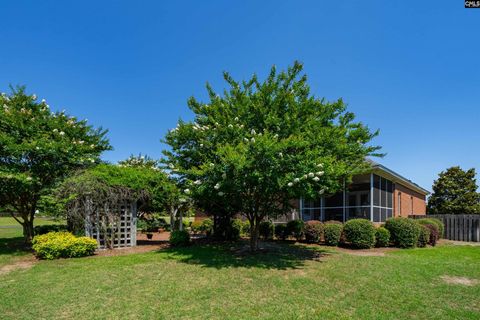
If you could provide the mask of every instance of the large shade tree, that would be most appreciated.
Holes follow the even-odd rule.
[[[476,173],[474,168],[467,170],[463,170],[458,166],[454,166],[440,173],[438,179],[434,181],[432,195],[429,197],[427,209],[429,214],[480,214],[480,193],[477,192],[478,187],[475,180]]]
[[[354,115],[346,110],[346,106],[341,99],[331,102],[318,98],[311,94],[306,75],[302,73],[302,65],[296,61],[288,70],[278,73],[274,66],[265,81],[260,82],[255,74],[247,81],[235,81],[227,72],[223,75],[229,87],[220,97],[207,83],[209,100],[206,104],[191,97],[187,103],[195,115],[194,122],[179,121],[178,125],[167,134],[164,140],[172,148],[164,152],[170,169],[188,185],[184,192],[189,193],[209,210],[229,214],[239,213],[245,216],[251,224],[250,243],[252,251],[258,249],[259,222],[267,218],[274,218],[292,211],[292,199],[301,197],[312,198],[324,193],[329,194],[340,191],[344,180],[348,182],[354,174],[364,171],[368,166],[364,158],[375,154],[380,148],[369,144],[377,134],[361,123],[354,120]]]
[[[0,97],[0,210],[11,214],[17,222],[23,226],[23,232],[26,242],[30,242],[33,236],[33,224],[39,200],[42,196],[48,194],[51,188],[73,171],[90,166],[99,161],[99,155],[104,151],[110,149],[105,130],[88,125],[86,120],[80,120],[63,112],[51,112],[45,100],[39,101],[35,95],[28,95],[23,87],[12,89],[11,94],[2,93]]]

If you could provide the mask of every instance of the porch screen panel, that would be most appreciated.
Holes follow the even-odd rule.
[[[374,222],[385,222],[389,218],[393,216],[393,185],[392,181],[378,175],[374,175],[373,178],[373,218],[372,216]]]

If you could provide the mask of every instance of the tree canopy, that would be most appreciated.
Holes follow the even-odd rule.
[[[8,212],[23,226],[26,242],[30,241],[33,235],[33,222],[39,199],[60,181],[73,171],[90,166],[99,162],[99,157],[102,152],[111,148],[106,137],[106,130],[88,125],[87,120],[81,120],[68,114],[64,111],[51,112],[49,106],[45,100],[39,102],[36,96],[27,94],[24,87],[12,88],[11,94],[1,93],[0,98],[0,210]]]
[[[185,184],[184,193],[192,196],[198,204],[212,214],[242,214],[251,222],[252,250],[258,247],[258,225],[263,219],[276,217],[290,211],[292,207],[291,199],[302,197],[313,198],[321,194],[332,194],[341,189],[344,179],[348,182],[354,174],[365,171],[369,167],[364,158],[378,154],[379,147],[368,144],[379,132],[372,132],[366,125],[354,120],[354,114],[346,111],[346,106],[341,99],[331,102],[318,98],[311,94],[306,75],[302,73],[302,65],[296,61],[293,66],[279,73],[274,66],[265,81],[260,82],[255,74],[247,81],[235,81],[228,73],[224,73],[224,78],[229,88],[220,96],[207,84],[209,102],[203,103],[191,97],[187,104],[196,117],[192,122],[179,121],[178,125],[167,134],[164,141],[172,148],[164,152],[169,169]]]
[[[475,180],[476,173],[474,168],[464,171],[457,165],[439,173],[439,178],[435,180],[432,188],[433,192],[428,201],[428,207],[427,205],[428,214],[480,214],[480,193],[477,192],[478,187]]]

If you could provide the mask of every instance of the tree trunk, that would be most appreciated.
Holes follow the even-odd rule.
[[[183,231],[183,214],[181,210],[179,213],[179,230],[182,231]]]
[[[26,244],[29,245],[33,242],[32,241],[34,235],[33,216],[32,219],[29,220],[25,219],[23,225],[22,223],[24,239]]]
[[[254,252],[258,250],[259,234],[259,228],[258,224],[255,220],[251,221],[250,222],[250,251]]]

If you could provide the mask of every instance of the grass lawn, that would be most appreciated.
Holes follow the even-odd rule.
[[[356,256],[325,247],[308,247],[283,243],[271,245],[268,252],[252,256],[239,254],[231,245],[196,245],[191,247],[112,257],[96,257],[51,261],[39,261],[29,268],[0,275],[0,313],[2,319],[121,319],[155,318],[160,319],[360,319],[480,319],[480,285],[448,284],[441,276],[463,277],[480,280],[480,247],[447,245],[434,248],[394,251],[382,256]]]
[[[29,252],[24,250],[23,239],[23,232],[22,227],[14,218],[10,217],[0,217],[0,266],[9,263],[16,260],[21,257],[31,254]],[[34,225],[41,225],[54,224],[65,223],[62,221],[56,221],[48,218],[38,217],[34,219]]]

